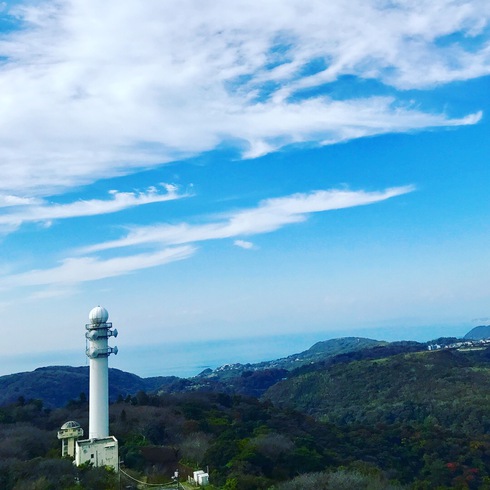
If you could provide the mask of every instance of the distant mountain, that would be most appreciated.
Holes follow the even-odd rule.
[[[309,349],[299,354],[298,353],[285,359],[295,365],[290,367],[298,367],[298,365],[321,361],[327,358],[346,353],[358,351],[377,346],[384,346],[389,344],[388,342],[359,337],[346,337],[342,338],[334,339],[318,342]]]
[[[328,362],[339,356],[347,356],[377,347],[381,348],[390,343],[359,337],[347,337],[318,342],[305,351],[282,358],[274,360],[251,364],[227,364],[213,370],[207,369],[195,377],[186,380],[182,391],[211,391],[260,397],[268,388],[289,375],[289,373],[297,369],[312,367],[321,362]],[[175,385],[168,385],[159,392],[170,392],[175,389]]]
[[[359,337],[345,337],[318,342],[305,351],[282,358],[274,360],[251,364],[229,364],[219,367],[214,370],[208,369],[202,372],[198,377],[223,381],[236,376],[244,372],[271,369],[277,369],[290,371],[299,367],[315,363],[320,361],[324,361],[337,355],[358,351],[377,346],[384,346],[390,344],[387,342]]]
[[[0,406],[15,402],[22,396],[25,400],[34,399],[41,399],[46,407],[57,407],[65,405],[69,400],[79,400],[81,392],[88,397],[89,389],[89,366],[80,367],[62,366],[51,366],[39,368],[31,372],[24,372],[0,377]],[[109,372],[110,401],[116,400],[119,395],[123,396],[132,395],[141,390],[146,391],[153,391],[174,381],[179,378],[173,377],[139,378],[139,376],[116,369],[110,367]]]
[[[486,339],[490,338],[490,325],[481,325],[483,326],[478,326],[474,328],[470,331],[464,336],[464,339],[469,340],[479,340]]]
[[[260,397],[273,385],[300,371],[324,369],[329,365],[365,359],[376,359],[426,349],[425,345],[414,342],[395,342],[391,343],[357,337],[346,337],[316,343],[308,350],[280,359],[253,364],[227,364],[214,370],[208,369],[193,378],[163,377],[144,378],[113,368],[109,368],[109,396],[111,401],[133,395],[140,391],[159,393],[172,393],[201,392],[235,394]],[[52,366],[39,368],[34,371],[15,374],[0,377],[0,406],[15,402],[22,396],[25,400],[41,399],[46,407],[58,407],[66,405],[68,401],[85,399],[89,392],[89,367]]]
[[[364,359],[379,359],[402,353],[408,353],[426,350],[426,344],[406,341],[389,343],[370,339],[354,337],[348,337],[319,342],[306,351],[276,360],[252,364],[228,364],[213,370],[207,369],[195,377],[177,381],[159,389],[159,393],[191,392],[196,391],[235,394],[258,397],[262,396],[270,387],[283,380],[300,372],[323,370],[330,365]]]

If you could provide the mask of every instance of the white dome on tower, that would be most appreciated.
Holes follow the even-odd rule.
[[[77,429],[81,427],[79,423],[75,421],[69,421],[65,423],[61,426],[61,428],[62,430],[67,429]]]
[[[100,306],[97,306],[90,311],[89,315],[89,319],[91,323],[96,325],[106,323],[109,317],[108,311],[104,308]]]

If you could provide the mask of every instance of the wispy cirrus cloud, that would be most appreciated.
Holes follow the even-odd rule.
[[[114,190],[109,192],[111,198],[106,200],[95,199],[85,200],[64,204],[54,204],[45,202],[39,199],[32,199],[10,196],[0,197],[0,203],[8,210],[0,211],[0,230],[7,231],[12,231],[27,222],[41,222],[48,223],[54,220],[98,215],[118,212],[136,206],[179,199],[188,195],[178,192],[178,187],[172,184],[161,184],[162,193],[157,187],[153,186],[142,192],[121,192]]]
[[[3,277],[0,281],[0,289],[29,286],[50,286],[64,284],[70,285],[124,275],[132,272],[162,265],[190,257],[195,251],[194,247],[187,245],[178,247],[165,248],[156,252],[136,254],[122,257],[116,257],[108,259],[103,259],[91,257],[82,257],[68,258],[62,261],[60,265],[47,269],[33,270],[23,273]]]
[[[0,209],[2,208],[16,206],[39,205],[42,201],[39,199],[31,197],[27,197],[12,195],[0,195]]]
[[[23,273],[4,275],[0,281],[0,288],[34,286],[56,286],[62,284],[74,284],[114,277],[188,258],[196,252],[196,243],[211,240],[235,238],[234,244],[243,248],[253,248],[253,243],[238,237],[255,235],[275,231],[289,224],[305,221],[310,213],[322,212],[372,204],[414,191],[413,185],[372,192],[341,190],[323,190],[264,200],[257,207],[228,214],[222,221],[197,225],[182,224],[178,225],[161,225],[134,228],[127,236],[119,240],[98,244],[79,250],[80,256],[67,258],[55,267],[28,271]],[[90,256],[95,253],[122,247],[128,247],[130,251],[127,255],[109,258]],[[131,254],[131,250],[142,246],[152,246],[156,251]]]
[[[442,114],[429,114],[397,103],[393,97],[372,97],[353,100],[337,101],[323,97],[298,102],[257,104],[247,109],[239,118],[229,120],[229,128],[245,124],[241,131],[242,136],[248,140],[248,148],[242,155],[248,158],[255,158],[277,150],[287,145],[314,141],[322,145],[333,144],[358,138],[382,134],[408,132],[429,128],[463,126],[478,123],[483,114],[479,112],[460,118],[451,119]]]
[[[127,236],[120,239],[98,244],[81,249],[80,253],[84,254],[124,247],[147,245],[165,246],[199,242],[203,241],[255,235],[274,231],[289,224],[298,223],[306,220],[308,214],[371,204],[382,201],[411,192],[416,188],[412,186],[402,186],[374,192],[341,190],[320,190],[307,193],[300,193],[285,197],[264,200],[257,207],[240,211],[224,216],[223,220],[211,223],[192,225],[185,223],[174,225],[163,224],[159,225],[135,227],[131,229]]]
[[[24,189],[32,195],[45,196],[106,177],[128,173],[217,148],[222,142],[237,142],[245,157],[257,157],[294,143],[330,144],[370,135],[476,123],[482,114],[451,114],[406,103],[402,92],[407,89],[427,90],[441,84],[490,74],[489,3],[485,0],[423,0],[416,2],[380,2],[376,0],[291,1],[225,0],[169,0],[164,2],[104,1],[46,0],[17,6],[8,11],[23,28],[3,35],[0,41],[0,109],[3,115],[0,124],[0,191],[13,195]],[[378,81],[378,93],[333,95],[329,85],[345,76]]]

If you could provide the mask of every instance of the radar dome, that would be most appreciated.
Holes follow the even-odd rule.
[[[91,323],[96,325],[106,323],[109,317],[109,315],[106,309],[100,306],[97,306],[90,311],[89,315],[89,319]]]
[[[80,424],[78,422],[74,421],[68,421],[62,425],[61,429],[72,429],[79,428],[80,426]]]

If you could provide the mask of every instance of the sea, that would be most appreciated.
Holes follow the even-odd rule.
[[[318,334],[297,334],[281,336],[218,340],[182,342],[149,346],[129,347],[127,354],[131,359],[125,359],[121,364],[121,369],[127,370],[143,377],[160,376],[170,376],[189,377],[197,375],[206,369],[213,369],[228,364],[243,364],[274,360],[301,352],[309,348],[319,340]],[[115,361],[111,367],[118,367]]]
[[[306,332],[281,335],[213,340],[196,340],[160,343],[148,345],[125,345],[117,342],[119,349],[118,356],[110,355],[108,366],[136,374],[141,377],[167,376],[190,377],[197,375],[207,368],[214,369],[223,365],[239,363],[243,364],[274,360],[305,351],[317,342],[335,338],[350,336],[366,337],[379,340],[402,340],[397,333],[392,330],[357,329],[356,331],[322,332]],[[85,352],[85,345],[80,348],[53,352],[40,352],[11,356],[3,356],[0,368],[0,375],[29,371],[41,367],[59,365],[81,366],[89,364]],[[412,335],[407,335],[402,339],[424,341],[441,336],[455,336],[464,335],[465,331],[458,332],[454,329],[432,327],[412,329]]]
[[[168,376],[189,377],[195,376],[207,368],[214,369],[223,365],[239,363],[244,364],[273,360],[306,350],[319,340],[325,340],[316,334],[298,334],[270,337],[258,337],[239,339],[189,341],[161,343],[149,345],[122,345],[118,342],[118,355],[110,355],[108,366],[136,374],[141,377]],[[11,356],[3,356],[0,371],[0,375],[29,371],[40,367],[60,365],[80,366],[88,365],[84,343],[79,350],[69,350],[50,352],[43,352]]]

